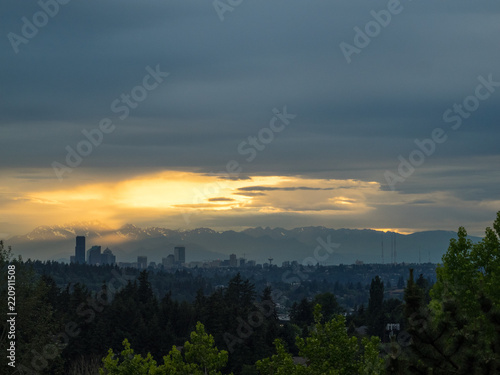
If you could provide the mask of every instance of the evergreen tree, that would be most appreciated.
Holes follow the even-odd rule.
[[[261,308],[256,311],[263,315],[263,325],[262,329],[263,335],[264,348],[262,357],[270,355],[274,347],[274,341],[280,334],[280,324],[277,313],[276,309],[276,305],[272,298],[272,291],[271,287],[266,287],[263,292],[261,296],[260,306]]]
[[[370,290],[370,294],[367,312],[367,316],[368,330],[369,334],[383,338],[385,331],[385,324],[383,304],[384,294],[384,285],[378,275],[371,281]]]
[[[313,304],[306,299],[308,298],[303,298],[297,305],[296,301],[292,306],[290,312],[290,322],[297,325],[302,328],[304,328],[314,323]]]
[[[57,303],[57,290],[55,296],[51,285],[47,285],[43,279],[37,279],[30,263],[24,263],[21,258],[13,259],[11,248],[7,247],[0,240],[0,277],[2,281],[0,289],[0,297],[5,307],[2,311],[4,317],[1,324],[0,347],[2,354],[0,358],[0,367],[4,370],[8,369],[20,371],[27,373],[52,374],[56,375],[63,374],[63,362],[61,354],[64,345],[55,336],[62,331],[62,324],[56,317],[51,301]],[[8,358],[11,342],[14,342],[15,352],[15,362]],[[15,322],[15,330],[11,331],[9,322],[12,318]],[[18,314],[7,316],[8,312]],[[7,364],[13,362],[13,367]]]
[[[337,301],[335,295],[329,292],[318,294],[313,298],[312,306],[319,305],[321,306],[321,313],[323,317],[323,322],[329,321],[336,315],[342,312],[342,310]]]

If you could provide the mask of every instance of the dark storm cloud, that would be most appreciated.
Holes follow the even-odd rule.
[[[437,203],[435,201],[422,199],[423,200],[415,200],[408,203],[409,205],[426,204],[433,204]]]
[[[220,197],[216,197],[218,198],[209,198],[208,201],[211,202],[230,202],[235,201],[234,199],[230,198]]]
[[[478,165],[474,168],[470,167],[462,167],[453,163],[448,160],[447,169],[443,166],[439,168],[430,168],[426,170],[417,170],[400,188],[400,192],[406,194],[417,194],[423,192],[449,192],[454,197],[464,201],[498,200],[498,181],[500,181],[500,171],[496,170],[493,164]],[[460,159],[463,166],[467,164],[468,159]]]
[[[500,51],[498,46],[500,4],[489,1],[419,2],[400,1],[404,8],[348,65],[339,47],[340,42],[353,43],[355,26],[362,28],[372,17],[369,11],[386,9],[387,1],[306,2],[298,1],[246,1],[220,21],[210,2],[126,1],[72,1],[61,7],[58,14],[15,54],[7,37],[8,32],[21,33],[21,16],[29,18],[40,9],[38,3],[5,0],[0,13],[1,43],[0,168],[49,168],[54,160],[64,162],[67,146],[75,147],[83,138],[81,130],[95,128],[102,117],[112,118],[117,127],[92,154],[85,158],[81,166],[99,171],[109,167],[116,173],[129,169],[187,169],[207,173],[222,171],[229,160],[238,160],[245,174],[317,175],[326,178],[373,180],[385,184],[384,171],[398,169],[398,154],[406,158],[415,147],[414,140],[428,138],[435,127],[447,128],[448,139],[396,190],[406,194],[448,190],[465,199],[479,200],[494,197],[498,156],[500,90],[494,93],[454,132],[442,120],[444,111],[474,93],[478,76],[491,74],[500,82]],[[159,65],[171,75],[121,122],[110,108],[111,102],[142,82],[147,67]],[[297,117],[250,163],[238,151],[238,145],[268,126],[275,107],[281,110],[284,105]],[[454,160],[463,163],[454,178],[445,173],[447,163]],[[473,158],[483,158],[486,165],[475,171]],[[432,173],[434,167],[441,171],[438,177]]]
[[[240,191],[248,191],[252,192],[267,191],[287,191],[308,190],[334,190],[337,188],[325,188],[303,187],[279,187],[257,186],[250,186],[248,187],[244,187],[237,189]]]
[[[218,177],[219,180],[228,180],[233,181],[248,180],[252,180],[252,178],[247,176],[229,176],[227,177]]]
[[[239,195],[247,197],[251,197],[266,196],[266,194],[265,193],[255,192],[235,192],[232,194]]]

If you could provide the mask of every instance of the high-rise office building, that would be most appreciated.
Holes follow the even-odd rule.
[[[165,258],[162,258],[162,263],[165,269],[166,268],[171,268],[173,267],[175,262],[174,255],[170,254]]]
[[[230,254],[229,265],[231,267],[237,267],[238,265],[237,259],[235,254]]]
[[[138,268],[142,270],[146,269],[147,267],[147,256],[138,256],[137,258]]]
[[[74,262],[77,263],[84,264],[85,262],[85,236],[77,236],[76,238],[76,242],[75,253]]]
[[[185,263],[185,247],[181,246],[179,246],[174,248],[174,255],[175,263]]]
[[[101,264],[101,246],[92,246],[87,252],[87,263],[91,265],[96,265]]]
[[[101,255],[101,260],[100,264],[105,264],[114,265],[116,261],[116,257],[109,248],[106,248]]]

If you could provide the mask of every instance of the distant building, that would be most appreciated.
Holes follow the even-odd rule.
[[[175,263],[179,264],[180,263],[185,263],[185,247],[181,246],[179,246],[174,248],[174,255]]]
[[[101,246],[92,246],[87,252],[87,263],[91,265],[97,265],[101,264]]]
[[[147,256],[138,256],[137,259],[138,269],[139,269],[143,270],[147,268]]]
[[[74,262],[77,263],[84,264],[85,262],[85,236],[77,236],[76,238],[76,242],[75,253]]]
[[[221,260],[213,260],[208,263],[208,267],[215,267],[215,268],[220,266],[221,264]]]
[[[106,248],[101,255],[101,259],[100,264],[104,264],[113,265],[116,263],[116,257],[109,248]]]
[[[230,254],[229,265],[231,267],[237,267],[238,265],[237,259],[235,254]]]
[[[172,267],[175,263],[175,258],[173,254],[169,254],[167,257],[167,261],[169,265],[170,264]]]
[[[386,326],[386,331],[395,331],[395,330],[399,331],[400,329],[400,324],[398,323],[387,323]]]
[[[246,259],[242,258],[240,258],[239,261],[239,266],[241,267],[245,267],[246,265]]]
[[[162,258],[162,263],[164,268],[171,268],[173,267],[175,263],[175,259],[173,254],[171,254],[166,257],[167,258]]]

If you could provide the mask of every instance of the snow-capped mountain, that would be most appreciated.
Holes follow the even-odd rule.
[[[338,244],[326,259],[320,261],[324,264],[350,264],[357,260],[361,260],[367,263],[381,263],[383,251],[386,264],[394,259],[394,252],[397,262],[439,262],[443,253],[447,250],[450,239],[456,237],[456,233],[448,231],[428,231],[405,235],[389,232],[381,232],[373,230],[341,229],[334,229],[323,227],[303,227],[291,229],[262,227],[250,228],[240,232],[228,231],[218,232],[208,228],[199,228],[191,230],[175,230],[158,227],[141,228],[131,224],[127,224],[117,229],[110,228],[98,221],[73,223],[66,225],[44,226],[38,227],[26,235],[12,237],[5,242],[12,246],[14,253],[22,255],[24,259],[32,258],[41,260],[67,258],[74,254],[75,236],[85,236],[87,249],[94,245],[111,248],[119,261],[134,261],[138,255],[147,255],[151,261],[161,262],[162,258],[172,253],[175,246],[182,245],[186,247],[186,261],[217,259],[227,259],[229,254],[233,253],[240,257],[264,262],[273,257],[275,265],[287,260],[301,261],[313,257],[321,243]],[[478,237],[472,237],[472,241],[479,241]],[[327,254],[320,247],[320,254]]]
[[[37,227],[31,232],[24,236],[18,236],[11,238],[23,238],[23,237],[29,241],[42,241],[73,238],[77,235],[83,235],[89,237],[99,237],[101,231],[107,231],[111,230],[98,221],[91,221],[87,222],[77,222],[64,225],[44,226]]]

